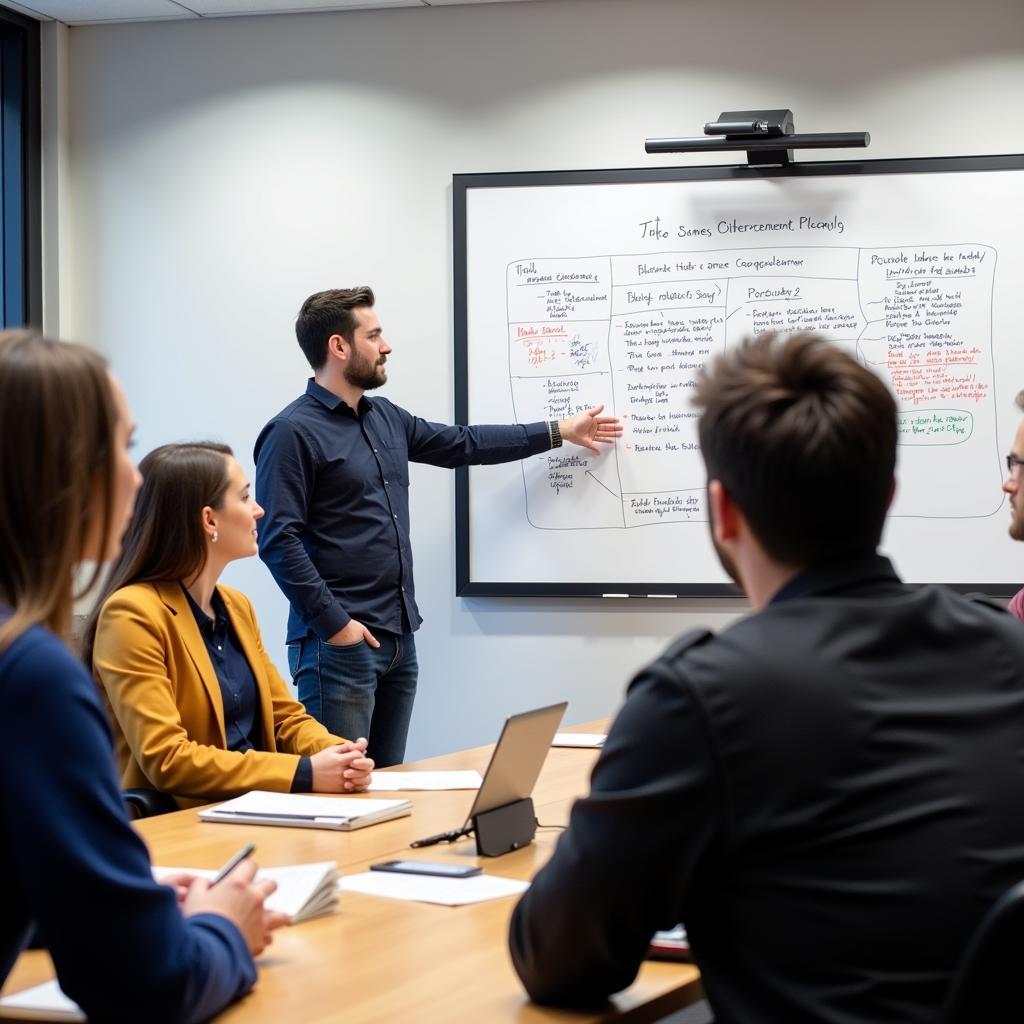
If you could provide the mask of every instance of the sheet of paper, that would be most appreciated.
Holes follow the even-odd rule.
[[[606,734],[560,732],[555,734],[552,744],[553,747],[601,748],[607,738]]]
[[[4,997],[0,1001],[0,1017],[9,1017],[40,1020],[86,1022],[86,1017],[77,1004],[64,994],[55,979],[50,981]]]
[[[383,872],[366,872],[343,877],[339,886],[342,890],[389,898],[454,906],[482,902],[522,893],[529,887],[529,882],[491,875],[480,875],[462,879],[447,879],[418,875]]]
[[[374,771],[369,789],[372,792],[387,792],[419,790],[423,791],[458,790],[478,790],[482,782],[482,778],[479,772],[474,770],[458,770],[454,771]]]

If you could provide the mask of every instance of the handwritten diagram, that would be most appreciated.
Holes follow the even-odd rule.
[[[880,374],[898,398],[901,472],[911,474],[918,485],[896,499],[894,516],[961,518],[991,515],[998,498],[992,341],[992,298],[998,253],[992,245],[958,244],[896,247],[782,246],[512,261],[507,268],[508,374],[517,420],[558,419],[600,403],[623,419],[626,434],[611,456],[594,459],[581,449],[560,449],[524,463],[528,521],[536,529],[622,528],[705,520],[704,477],[691,398],[701,366],[745,337],[768,330],[821,332]]]

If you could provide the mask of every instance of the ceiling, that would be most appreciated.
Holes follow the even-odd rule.
[[[179,20],[247,15],[380,9],[403,7],[425,7],[511,2],[517,0],[16,0],[2,0],[4,5],[40,20],[55,20],[74,25],[135,21]]]

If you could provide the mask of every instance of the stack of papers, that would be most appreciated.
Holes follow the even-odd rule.
[[[374,871],[343,877],[339,885],[342,890],[389,898],[454,906],[482,902],[522,893],[529,887],[529,882],[503,877],[484,875],[455,879]]]
[[[200,820],[253,825],[276,825],[349,831],[410,814],[413,805],[407,800],[377,800],[354,797],[313,796],[278,793],[257,790],[221,804],[200,810],[198,814]]]
[[[66,996],[60,988],[56,980],[53,980],[18,992],[0,999],[0,1018],[10,1018],[22,1020],[85,1022],[86,1017],[76,1003]]]
[[[558,747],[600,748],[605,744],[606,734],[578,733],[559,732],[555,734],[551,746]]]
[[[265,908],[286,914],[294,924],[333,912],[338,906],[338,888],[339,876],[335,862],[313,862],[304,864],[262,868],[255,876],[255,881],[270,879],[277,883],[277,889],[265,901]],[[151,869],[158,882],[168,874],[182,872],[211,879],[218,873],[213,870],[189,868],[155,867]]]
[[[479,772],[474,770],[462,770],[458,771],[374,771],[368,791],[379,792],[387,792],[421,790],[475,790],[480,788],[482,778]]]

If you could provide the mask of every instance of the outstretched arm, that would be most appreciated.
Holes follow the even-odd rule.
[[[600,405],[575,416],[556,421],[541,421],[524,424],[499,425],[449,426],[415,417],[399,407],[393,407],[405,430],[410,461],[451,468],[461,466],[506,463],[549,451],[559,443],[555,428],[561,439],[598,452],[597,444],[610,444],[623,433],[617,417],[600,415],[605,407]]]

